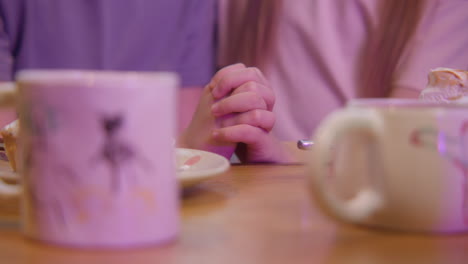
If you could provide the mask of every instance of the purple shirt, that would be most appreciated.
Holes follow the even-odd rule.
[[[51,69],[59,68],[152,71],[175,71],[180,74],[183,86],[201,86],[206,84],[214,73],[214,52],[215,0],[73,0],[69,1],[59,0],[0,0],[0,81],[12,80],[16,70],[32,68]]]

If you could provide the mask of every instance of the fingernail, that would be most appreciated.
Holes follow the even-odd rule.
[[[220,94],[220,90],[218,89],[217,84],[215,87],[214,85],[211,93],[214,99],[217,100],[221,99],[223,96],[224,95]]]
[[[212,92],[215,86],[211,83],[213,82],[211,82],[207,84],[207,86],[210,92]]]
[[[216,130],[212,132],[212,137],[216,138],[219,137],[220,134],[219,131]]]
[[[217,114],[219,111],[219,104],[216,103],[212,105],[211,110],[212,114]]]
[[[214,89],[213,88],[211,95],[212,93],[212,95],[214,99],[214,100],[218,100],[219,98]]]

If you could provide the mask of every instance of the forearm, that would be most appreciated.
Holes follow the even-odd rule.
[[[398,86],[393,88],[389,96],[389,97],[394,98],[418,98],[420,93],[422,89],[420,90],[415,88],[402,86]]]
[[[188,148],[197,149],[214,152],[224,156],[230,158],[235,148],[235,144],[224,142],[218,142],[212,138],[212,133],[217,127],[217,123],[210,110],[213,103],[213,98],[209,90],[204,88],[193,87],[191,88],[184,88],[180,90],[179,97],[179,102],[180,104],[178,114],[178,121],[179,125],[177,141],[177,146],[183,148]]]
[[[180,135],[183,130],[187,128],[191,121],[193,116],[201,97],[203,91],[203,87],[185,87],[180,89],[179,88],[178,96],[177,101],[178,99],[178,106],[177,113],[178,111],[177,134]]]

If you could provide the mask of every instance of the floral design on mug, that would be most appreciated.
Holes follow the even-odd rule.
[[[74,209],[68,206],[67,199],[60,190],[67,190],[71,185],[76,186],[78,183],[78,178],[74,170],[65,165],[60,163],[58,156],[51,145],[50,140],[60,128],[59,120],[56,111],[50,106],[29,102],[22,105],[22,125],[21,129],[24,136],[21,141],[23,152],[23,174],[25,178],[25,186],[27,199],[34,209],[33,213],[41,221],[67,227],[69,220],[69,211]],[[58,190],[51,192],[44,191],[48,189]],[[51,163],[46,161],[48,160],[55,160]],[[32,174],[40,175],[40,177],[36,177]]]
[[[119,193],[121,190],[124,183],[124,179],[136,183],[136,175],[131,175],[123,172],[123,167],[126,165],[131,165],[132,161],[137,161],[141,168],[146,171],[152,169],[147,159],[138,155],[131,143],[122,138],[122,131],[125,124],[125,120],[122,114],[115,114],[111,115],[103,115],[100,119],[100,124],[104,137],[104,143],[99,151],[98,157],[93,161],[106,164],[110,171],[110,188],[113,193]]]
[[[468,225],[468,163],[467,154],[465,149],[468,148],[468,121],[465,121],[460,127],[458,136],[449,135],[445,132],[439,130],[435,128],[429,127],[417,129],[412,132],[409,139],[410,144],[417,147],[422,147],[435,150],[443,157],[450,161],[463,172],[463,208],[464,220]]]
[[[423,147],[435,150],[444,157],[455,163],[459,167],[464,169],[468,169],[468,163],[467,156],[465,152],[464,146],[468,131],[468,122],[465,122],[460,129],[460,132],[458,136],[447,135],[445,132],[429,127],[418,129],[413,131],[410,136],[409,143],[417,147]]]

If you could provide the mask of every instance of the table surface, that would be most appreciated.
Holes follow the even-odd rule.
[[[1,202],[0,211],[4,220],[0,228],[0,263],[16,264],[31,263],[110,263],[114,264],[125,263],[260,263],[374,263],[412,263],[468,263],[468,235],[433,236],[416,234],[386,232],[337,223],[323,216],[318,210],[309,196],[305,183],[306,177],[305,167],[301,165],[239,165],[233,167],[226,173],[184,191],[181,212],[182,222],[180,236],[177,241],[161,246],[138,249],[114,251],[90,251],[56,247],[38,243],[22,237],[13,221],[17,214],[15,200]]]

